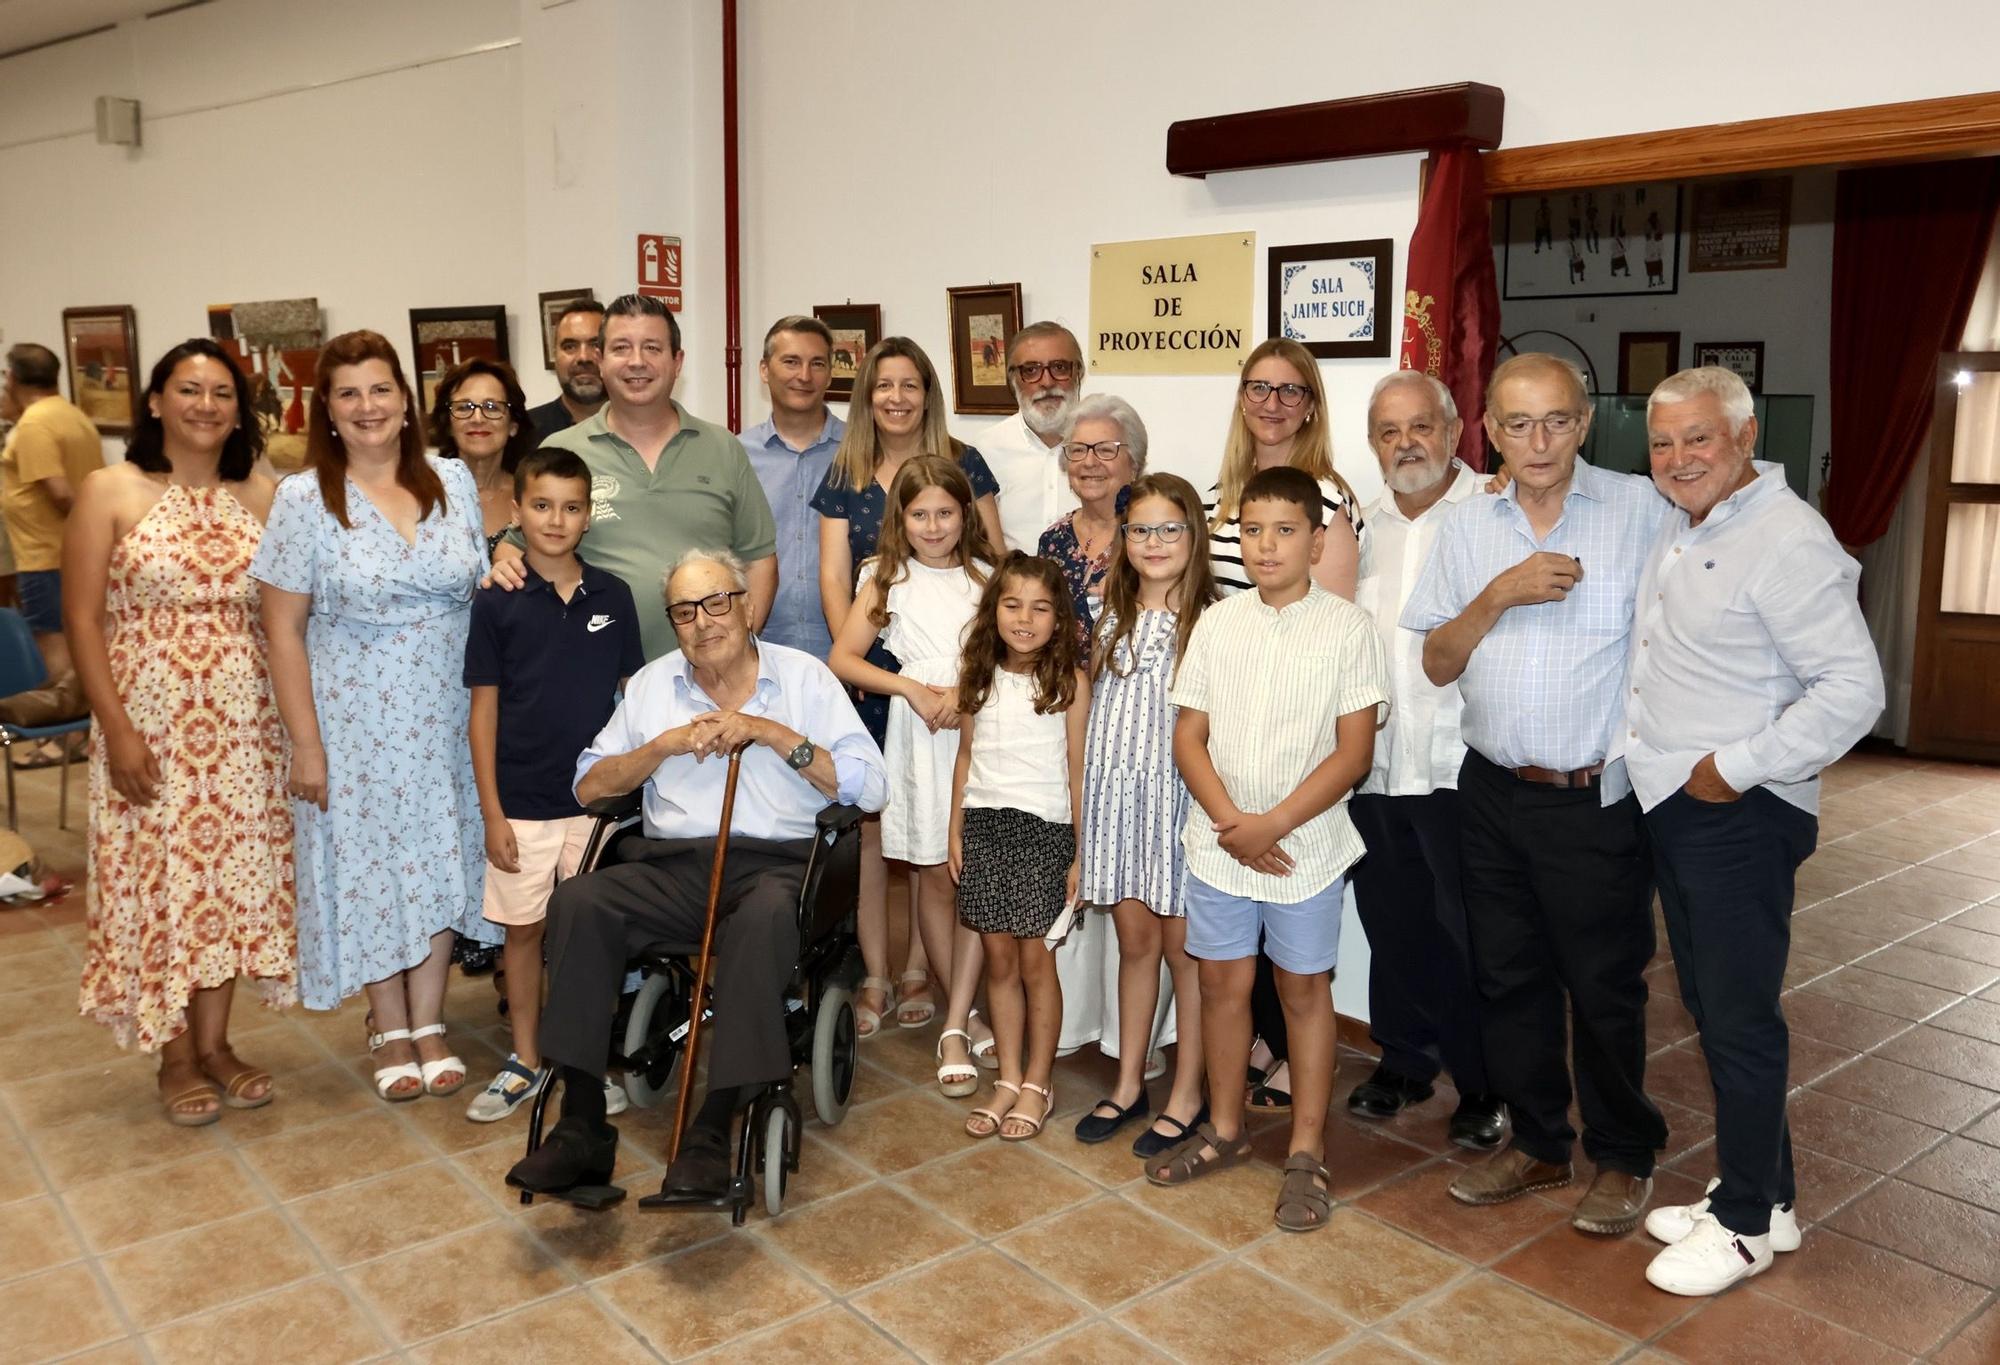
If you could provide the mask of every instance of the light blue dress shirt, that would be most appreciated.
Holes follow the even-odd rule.
[[[761,633],[762,638],[826,659],[832,643],[823,612],[818,583],[820,517],[809,505],[826,474],[845,432],[845,423],[828,411],[819,437],[802,451],[791,446],[768,420],[742,432],[739,439],[764,490],[776,523],[778,586],[772,609]]]
[[[839,802],[878,812],[887,800],[886,772],[882,753],[862,725],[844,688],[822,662],[801,651],[758,640],[758,674],[752,696],[741,709],[745,715],[770,717],[832,754]],[[698,686],[686,657],[677,651],[648,664],[629,680],[623,699],[608,723],[579,757],[572,789],[599,760],[633,751],[657,735],[720,707]],[[811,838],[827,798],[787,763],[785,756],[757,743],[743,753],[731,824],[732,834],[774,842]],[[670,839],[715,837],[728,767],[725,758],[678,755],[662,762],[646,780],[643,796],[644,829],[648,837]]]
[[[1761,785],[1802,810],[1818,812],[1818,773],[1866,734],[1885,704],[1881,664],[1857,602],[1858,565],[1841,547],[1823,518],[1789,489],[1781,465],[1757,461],[1757,479],[1713,507],[1698,527],[1675,507],[1654,543],[1641,581],[1626,697],[1626,725],[1617,742],[1641,806],[1650,810],[1684,786],[1699,759],[1713,751],[1721,778],[1740,793]]]
[[[1408,630],[1429,631],[1458,617],[1494,578],[1541,550],[1564,554],[1581,561],[1583,578],[1564,600],[1510,607],[1473,651],[1459,683],[1466,744],[1499,766],[1577,770],[1605,760],[1620,721],[1635,597],[1650,547],[1671,506],[1645,478],[1600,470],[1579,459],[1557,524],[1538,542],[1512,483],[1499,495],[1480,494],[1451,509],[1399,623]]]

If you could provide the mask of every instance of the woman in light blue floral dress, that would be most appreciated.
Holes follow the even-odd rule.
[[[497,936],[481,915],[484,857],[483,829],[467,738],[469,695],[461,681],[471,597],[487,565],[478,492],[463,463],[427,457],[420,416],[391,344],[365,330],[336,337],[320,356],[308,436],[309,468],[281,483],[251,574],[260,582],[274,688],[294,748],[290,781],[297,837],[300,992],[308,1008],[327,1009],[366,989],[377,1092],[390,1101],[453,1093],[466,1081],[465,1065],[445,1046],[440,1019],[454,930],[487,942]]]

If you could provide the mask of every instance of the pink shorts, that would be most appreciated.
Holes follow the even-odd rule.
[[[565,819],[544,821],[508,820],[517,844],[518,872],[506,872],[487,862],[482,916],[492,922],[504,925],[527,925],[541,922],[545,917],[548,899],[557,881],[576,873],[594,822],[592,817],[581,815]]]

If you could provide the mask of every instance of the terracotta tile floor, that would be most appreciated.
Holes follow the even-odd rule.
[[[1462,1154],[1441,1141],[1449,1091],[1386,1127],[1333,1119],[1333,1226],[1312,1238],[1275,1233],[1268,1220],[1283,1132],[1259,1132],[1260,1165],[1181,1192],[1149,1188],[1121,1143],[1086,1149],[1058,1121],[1041,1141],[1016,1148],[957,1137],[961,1109],[928,1086],[930,1035],[898,1032],[866,1045],[857,1105],[839,1130],[812,1129],[787,1214],[732,1232],[722,1217],[519,1207],[498,1181],[522,1141],[520,1120],[484,1129],[462,1120],[462,1099],[386,1107],[368,1093],[359,1004],[327,1017],[240,1011],[241,1051],[279,1072],[279,1101],[201,1130],[173,1130],[158,1118],[148,1060],[122,1056],[72,1013],[83,926],[80,894],[55,907],[0,912],[0,1362],[54,1359],[189,1361],[791,1360],[1304,1361],[2000,1361],[2000,772],[1862,754],[1828,774],[1821,849],[1803,871],[1789,997],[1805,1249],[1716,1302],[1673,1299],[1643,1284],[1649,1241],[1585,1239],[1564,1221],[1576,1188],[1488,1210],[1461,1208],[1443,1194]],[[1676,1129],[1659,1194],[1692,1199],[1714,1165],[1707,1072],[1664,960],[1652,972],[1653,1088]],[[456,979],[446,1011],[462,1054],[483,1078],[506,1045],[488,982]],[[23,827],[59,868],[81,866],[81,836],[52,830],[53,774],[22,776]],[[658,1178],[667,1116],[657,1109],[623,1118],[622,1180],[638,1194]],[[1109,1071],[1095,1054],[1061,1063],[1058,1107],[1072,1117],[1103,1088]],[[1346,1053],[1340,1092],[1367,1074],[1368,1058]]]

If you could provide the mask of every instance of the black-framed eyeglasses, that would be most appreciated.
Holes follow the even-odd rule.
[[[695,621],[698,608],[709,616],[718,618],[728,616],[733,608],[735,598],[747,596],[747,589],[715,593],[699,599],[689,599],[668,604],[667,611],[671,622],[676,625],[688,625]]]
[[[1068,462],[1078,463],[1092,457],[1106,465],[1117,459],[1120,452],[1128,448],[1127,443],[1120,441],[1105,441],[1093,443],[1070,443],[1064,448]]]
[[[1306,385],[1294,383],[1274,384],[1259,380],[1247,380],[1242,383],[1241,390],[1252,402],[1260,404],[1275,394],[1283,407],[1293,408],[1300,406],[1311,394],[1311,389]]]
[[[1519,415],[1510,417],[1497,423],[1506,436],[1517,439],[1526,438],[1538,424],[1551,437],[1566,435],[1577,427],[1581,420],[1578,414],[1571,412],[1553,412],[1538,418]]]
[[[487,399],[482,401],[464,400],[454,400],[447,404],[448,410],[453,418],[461,421],[470,420],[477,414],[481,414],[492,420],[510,415],[509,403],[502,400]]]
[[[1190,525],[1184,521],[1169,521],[1154,524],[1126,523],[1122,528],[1126,540],[1131,543],[1142,543],[1148,540],[1156,540],[1162,544],[1170,545],[1179,542],[1188,531]]]
[[[1037,383],[1046,371],[1049,378],[1057,382],[1066,382],[1075,377],[1080,367],[1077,363],[1066,359],[1047,362],[1024,362],[1013,366],[1013,373],[1024,383]]]

